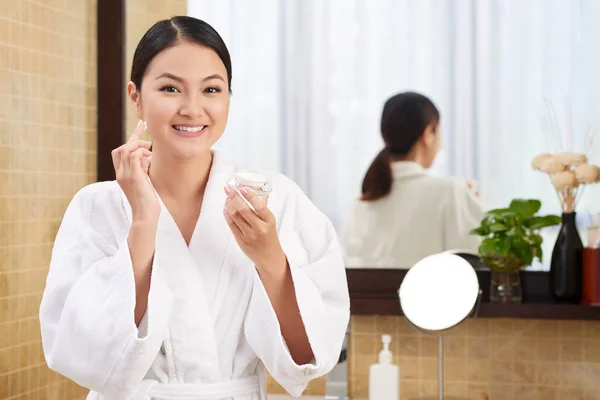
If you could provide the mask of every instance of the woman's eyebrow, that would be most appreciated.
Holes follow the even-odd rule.
[[[177,76],[170,73],[163,73],[156,78],[156,80],[163,78],[167,78],[183,83],[183,78]]]
[[[213,74],[204,78],[202,81],[203,82],[214,79],[218,79],[224,82],[226,81],[220,76],[222,75],[217,74]]]
[[[184,79],[170,73],[163,73],[156,78],[156,80],[163,78],[166,78],[174,80],[183,83]],[[221,75],[217,74],[212,74],[202,79],[202,82],[206,82],[206,81],[214,79],[218,79],[224,82],[225,82],[224,78]]]

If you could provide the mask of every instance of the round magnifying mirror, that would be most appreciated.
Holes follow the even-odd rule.
[[[475,306],[479,293],[479,282],[474,268],[462,257],[449,253],[441,253],[426,257],[409,269],[398,291],[402,310],[406,318],[417,327],[432,332],[440,332],[456,326],[469,315]]]

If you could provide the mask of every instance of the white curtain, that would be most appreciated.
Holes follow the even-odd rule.
[[[562,137],[563,149],[588,150],[582,138],[588,126],[600,128],[600,23],[600,0],[232,0],[226,1],[188,0],[188,14],[210,22],[223,36],[233,56],[233,92],[230,124],[218,147],[250,166],[279,170],[295,180],[338,227],[342,227],[350,202],[358,193],[364,171],[382,146],[379,131],[381,106],[390,95],[407,90],[419,91],[433,99],[442,113],[444,158],[435,167],[438,173],[476,179],[485,202],[491,207],[504,206],[514,197],[540,198],[546,212],[560,212],[559,203],[547,179],[530,169],[530,160],[536,153],[559,150],[558,140],[551,140],[541,121],[546,114],[545,99],[554,107],[562,129],[567,119],[565,103],[572,111],[573,137]],[[600,212],[600,190],[593,188],[585,193],[579,209]],[[600,163],[596,153],[591,161]]]

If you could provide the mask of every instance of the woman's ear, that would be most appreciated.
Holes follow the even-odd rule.
[[[435,142],[435,134],[436,136],[435,127],[432,125],[427,125],[422,135],[422,139],[425,145],[428,147],[432,146]]]
[[[127,90],[128,96],[130,100],[131,105],[135,112],[137,117],[141,119],[142,117],[140,101],[141,100],[140,95],[138,91],[134,82],[130,81],[127,85]]]

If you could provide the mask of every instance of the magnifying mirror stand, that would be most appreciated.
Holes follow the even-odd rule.
[[[419,331],[429,336],[436,336],[438,340],[438,400],[444,400],[444,338],[443,331],[433,333],[426,330],[420,328],[412,323],[407,319],[410,325]],[[479,292],[476,305],[474,308],[474,312],[470,315],[474,318],[477,317],[481,300],[482,295],[482,291],[480,288]],[[463,322],[464,320],[455,325],[456,326]]]

